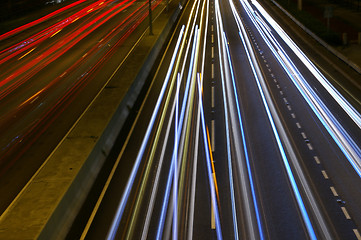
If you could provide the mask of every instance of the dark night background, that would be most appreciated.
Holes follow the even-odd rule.
[[[0,0],[0,21],[3,21],[11,19],[18,18],[25,14],[27,14],[45,7],[54,5],[58,3],[64,2],[67,0]]]
[[[297,3],[300,0],[275,0],[281,5],[305,26],[329,44],[335,46],[344,46],[351,43],[361,42],[361,23],[357,20],[351,18],[350,15],[361,15],[361,0],[302,0],[302,10],[299,10]],[[0,34],[8,31],[47,14],[77,0],[0,0]],[[333,13],[329,21],[329,27],[327,27],[327,21],[324,15],[326,8],[331,8]],[[346,43],[342,38],[346,32],[347,38]],[[95,0],[86,0],[90,2]]]

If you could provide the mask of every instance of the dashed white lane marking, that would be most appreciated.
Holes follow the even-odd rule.
[[[212,86],[211,89],[211,103],[213,109],[214,107],[214,86]]]
[[[211,144],[212,152],[216,151],[215,150],[215,120],[211,120],[211,136],[212,134],[211,139]]]
[[[212,62],[211,67],[211,78],[214,79],[214,65]]]
[[[301,132],[301,136],[302,134],[303,139],[307,139],[307,137],[305,133],[303,132]]]
[[[283,98],[285,104],[289,103],[288,102],[286,98]],[[279,86],[278,84],[277,86]]]
[[[292,109],[293,108],[289,105],[287,105],[287,108],[290,112]]]
[[[327,179],[329,178],[325,170],[321,170],[322,173],[324,178]]]
[[[213,201],[211,197],[211,229],[215,229],[216,228],[215,221],[215,215],[213,205]]]
[[[68,72],[64,72],[60,77],[61,78]]]
[[[338,195],[338,194],[336,190],[332,185],[330,188],[334,196],[337,197]]]
[[[301,124],[298,122],[296,122],[296,126],[300,129],[301,129]]]
[[[317,164],[320,164],[320,160],[319,160],[318,156],[314,156],[314,159]]]
[[[280,91],[280,94],[283,95],[283,91]]]
[[[293,113],[291,114],[292,118],[296,118],[296,115]]]
[[[341,207],[342,210],[346,218],[347,219],[351,219],[351,218],[347,211],[345,207]]]
[[[309,150],[313,150],[313,146],[309,143],[307,143],[307,145],[309,149]]]
[[[361,240],[361,236],[358,230],[359,229],[353,229],[353,231],[356,236],[358,240]]]

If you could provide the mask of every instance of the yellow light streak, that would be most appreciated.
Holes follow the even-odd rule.
[[[31,103],[37,99],[40,94],[45,90],[43,89],[39,91],[35,94],[19,105],[18,108],[19,108],[21,107],[29,102],[31,102]]]
[[[25,54],[19,58],[17,59],[20,60],[21,59],[33,51],[35,48],[32,49]]]
[[[72,23],[78,20],[80,18],[78,17],[76,18],[72,21]]]
[[[212,174],[214,181],[215,188],[216,192],[217,198],[218,203],[220,203],[219,197],[218,186],[216,177],[214,164],[212,150],[210,142],[210,140],[208,126],[206,126],[207,142],[208,142],[210,158],[212,169]]]
[[[62,29],[59,30],[55,32],[55,33],[50,36],[50,38],[51,38],[62,30]]]

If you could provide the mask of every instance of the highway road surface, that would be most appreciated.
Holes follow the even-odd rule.
[[[68,235],[69,239],[76,237],[83,239],[313,239],[360,239],[361,209],[361,150],[361,115],[351,103],[352,95],[344,96],[327,78],[331,73],[316,66],[259,2],[240,0],[233,1],[198,0],[188,2],[177,25],[130,132],[119,152],[101,190],[86,213],[76,221]]]
[[[154,69],[150,86],[127,136],[122,136],[124,144],[113,147],[111,166],[106,164],[107,174],[100,174],[93,189],[67,235],[68,239],[350,239],[361,240],[361,127],[359,75],[337,71],[322,58],[316,58],[295,40],[294,33],[271,12],[269,5],[257,0],[196,0],[178,4],[182,13],[159,64]],[[87,1],[80,0],[54,14],[0,36],[1,45],[0,54],[0,190],[2,212],[6,208],[82,113],[106,82],[143,31],[132,34],[148,15],[148,2],[131,0],[117,1],[111,0]],[[161,1],[153,0],[152,5],[155,11]],[[125,43],[129,48],[120,48]]]

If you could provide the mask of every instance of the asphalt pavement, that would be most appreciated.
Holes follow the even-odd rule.
[[[127,91],[132,85],[134,80],[142,67],[142,62],[144,62],[151,51],[153,46],[167,24],[172,12],[179,6],[175,3],[168,13],[159,11],[159,10],[154,11],[153,35],[149,35],[147,28],[149,23],[146,21],[137,28],[123,47],[119,49],[118,54],[114,54],[111,62],[114,66],[107,67],[112,70],[103,75],[109,78],[106,85],[103,86],[101,92],[97,94],[91,104],[76,122],[59,144],[44,163],[1,216],[0,221],[0,238],[21,239],[28,238],[32,239],[37,238],[76,176],[87,158],[112,117],[118,106],[126,95]],[[165,10],[165,3],[159,8]],[[122,59],[129,54],[125,61]]]

